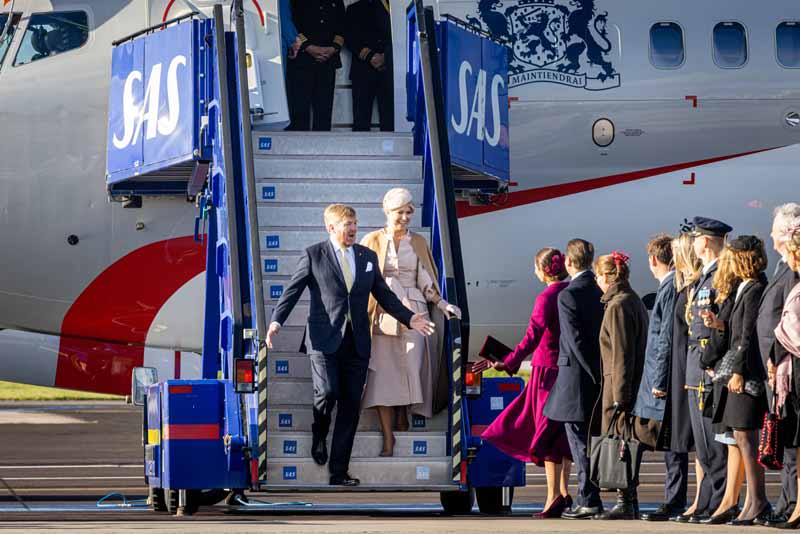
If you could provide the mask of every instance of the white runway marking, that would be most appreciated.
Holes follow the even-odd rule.
[[[59,480],[63,481],[66,480],[119,480],[142,479],[141,475],[137,476],[73,476],[51,477],[2,477],[3,480],[8,481],[36,481]]]
[[[33,425],[53,425],[76,424],[85,424],[93,422],[69,416],[58,414],[38,411],[18,410],[0,410],[0,425],[22,424]]]

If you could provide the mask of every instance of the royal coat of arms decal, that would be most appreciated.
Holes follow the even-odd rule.
[[[509,44],[509,87],[515,87],[532,83],[547,82],[595,91],[611,89],[621,86],[621,79],[609,57],[613,47],[607,27],[608,21],[608,12],[598,12],[595,0],[478,0],[477,16],[467,16],[468,22],[481,28]]]

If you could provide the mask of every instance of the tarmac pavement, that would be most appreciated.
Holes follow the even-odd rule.
[[[545,491],[543,470],[529,464],[526,488],[516,488],[512,517],[471,516],[443,517],[436,493],[358,493],[262,494],[250,495],[253,499],[274,504],[266,509],[234,513],[226,506],[207,507],[193,517],[177,518],[151,512],[141,505],[146,492],[142,474],[141,409],[115,401],[99,402],[72,402],[0,403],[0,529],[4,532],[86,531],[99,532],[163,532],[204,531],[307,533],[427,532],[469,534],[500,528],[505,532],[582,532],[588,528],[596,532],[639,532],[643,528],[653,532],[694,532],[710,528],[722,533],[732,527],[707,527],[639,522],[555,521],[536,521],[529,519],[531,513],[540,510]],[[659,453],[645,456],[640,497],[644,508],[654,508],[660,501],[664,485],[664,470]],[[780,488],[778,473],[768,473],[768,493],[774,500]],[[119,496],[98,506],[97,501],[113,491],[128,499],[129,507],[119,507]],[[606,494],[609,502],[613,500],[613,494]]]

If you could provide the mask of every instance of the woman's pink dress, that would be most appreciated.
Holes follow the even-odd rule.
[[[572,460],[563,423],[549,420],[542,412],[558,372],[557,361],[559,349],[559,326],[557,304],[558,294],[567,286],[568,282],[558,282],[548,286],[536,299],[525,337],[504,360],[510,372],[516,373],[524,359],[533,353],[531,377],[522,393],[509,404],[491,425],[480,436],[508,455],[520,460],[542,466],[545,461],[561,463],[564,458]]]

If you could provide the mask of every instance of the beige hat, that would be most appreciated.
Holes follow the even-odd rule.
[[[410,204],[413,209],[413,199],[410,191],[404,188],[393,188],[386,193],[383,200],[383,208],[386,210],[392,211]]]

